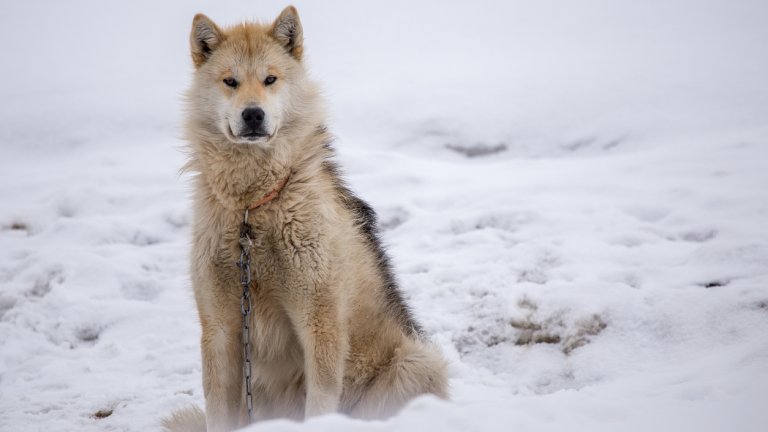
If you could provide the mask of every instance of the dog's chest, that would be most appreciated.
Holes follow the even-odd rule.
[[[239,283],[242,279],[242,267],[235,264],[241,259],[249,260],[251,286],[250,293],[252,302],[251,313],[251,342],[256,360],[267,363],[301,358],[301,350],[287,311],[295,300],[301,286],[300,281],[314,278],[307,272],[315,266],[309,265],[306,258],[315,258],[318,241],[306,241],[317,238],[316,224],[303,224],[298,221],[310,218],[305,215],[287,211],[274,205],[249,214],[247,230],[243,231],[242,221],[229,220],[224,231],[218,235],[218,251],[215,255],[216,267],[225,269],[233,288],[239,287]],[[247,245],[248,257],[241,256],[241,245]],[[246,231],[249,239],[242,241],[242,235]]]
[[[286,311],[285,305],[288,275],[292,270],[286,254],[288,247],[283,239],[282,227],[273,220],[264,221],[255,218],[251,221],[249,236],[251,240],[249,249],[252,286],[250,292],[252,301],[251,312],[251,342],[254,352],[254,360],[261,360],[262,362],[283,361],[300,356],[300,350],[294,330]]]
[[[250,333],[254,359],[264,362],[277,361],[285,361],[290,359],[299,358],[301,352],[299,347],[298,340],[285,309],[266,287],[261,287],[254,285],[252,289],[251,329]]]
[[[289,263],[289,250],[290,246],[285,240],[283,234],[285,227],[275,221],[269,221],[263,222],[258,219],[249,225],[249,252],[251,260],[252,279],[264,290],[272,290],[279,289],[279,285],[283,282],[286,272],[290,272]]]

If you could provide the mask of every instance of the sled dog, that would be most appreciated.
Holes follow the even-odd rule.
[[[245,23],[223,28],[201,13],[194,17],[191,33],[191,55],[195,69],[187,96],[185,134],[190,158],[183,169],[193,174],[193,211],[191,261],[191,280],[202,329],[201,346],[205,409],[182,409],[163,422],[166,428],[176,431],[205,430],[212,432],[233,430],[249,423],[248,398],[244,377],[246,343],[251,367],[250,389],[253,421],[280,418],[298,419],[340,411],[354,418],[379,419],[394,415],[410,400],[425,393],[447,398],[446,364],[440,352],[428,339],[406,305],[378,236],[376,217],[371,207],[347,188],[336,163],[318,90],[305,71],[302,27],[296,9],[288,6],[272,24]],[[245,321],[241,303],[243,296],[241,267],[235,265],[240,258],[243,221],[250,227],[245,245],[250,257],[250,283],[245,282],[252,307]]]

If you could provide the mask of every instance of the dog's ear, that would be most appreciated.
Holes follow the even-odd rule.
[[[301,23],[296,8],[292,6],[287,6],[281,13],[272,26],[271,34],[286,50],[290,54],[295,58],[300,61],[303,53],[303,33]]]
[[[224,38],[224,34],[213,21],[203,14],[196,14],[193,20],[190,38],[192,60],[197,68],[204,64],[213,52],[220,44]]]

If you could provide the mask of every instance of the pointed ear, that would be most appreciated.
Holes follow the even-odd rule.
[[[220,44],[224,38],[223,32],[218,27],[215,23],[206,16],[202,14],[196,14],[193,20],[192,28],[190,36],[191,52],[193,62],[197,68],[204,64],[213,52]]]
[[[285,48],[287,52],[300,61],[303,53],[303,33],[301,23],[296,8],[292,6],[287,6],[281,13],[273,24],[271,32],[273,37]]]

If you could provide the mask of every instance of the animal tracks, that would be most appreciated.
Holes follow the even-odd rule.
[[[598,314],[578,316],[567,308],[563,308],[545,312],[539,310],[539,305],[527,297],[523,297],[517,303],[517,312],[511,317],[498,316],[492,320],[481,316],[475,321],[486,325],[471,325],[453,342],[460,354],[466,355],[476,351],[494,347],[503,344],[510,346],[534,346],[540,344],[557,346],[563,354],[568,355],[587,344],[607,327],[606,321]],[[499,308],[493,312],[500,315],[503,309]]]

